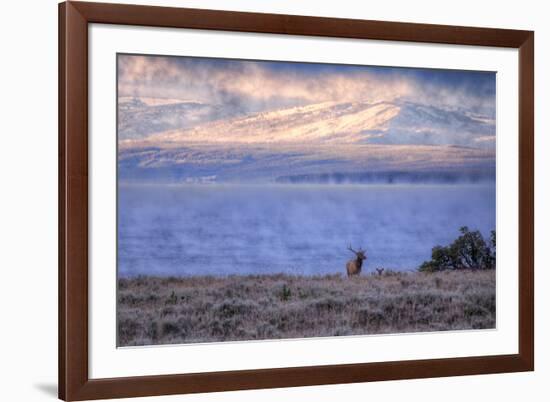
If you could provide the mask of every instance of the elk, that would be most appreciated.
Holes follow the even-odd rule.
[[[361,271],[362,267],[363,261],[367,259],[366,251],[360,248],[358,252],[352,249],[350,244],[347,249],[355,254],[356,258],[351,260],[347,262],[346,267],[348,277],[359,275]]]

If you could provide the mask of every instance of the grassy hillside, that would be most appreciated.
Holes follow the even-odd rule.
[[[169,278],[143,277],[119,280],[118,305],[118,346],[310,337],[495,328],[495,270],[473,271],[462,270],[455,272],[385,274],[348,278],[337,275],[312,277],[283,275]]]

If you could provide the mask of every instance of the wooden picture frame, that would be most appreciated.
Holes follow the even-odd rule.
[[[59,4],[59,398],[66,400],[79,400],[284,387],[511,372],[534,370],[534,95],[534,32],[526,31],[312,17],[129,5],[71,2]],[[90,379],[88,372],[88,212],[88,27],[90,23],[198,29],[381,40],[501,47],[519,49],[519,259],[519,354],[506,355],[283,368],[101,379]]]

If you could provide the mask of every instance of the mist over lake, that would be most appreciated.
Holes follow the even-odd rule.
[[[421,185],[243,185],[216,184],[200,185],[119,185],[118,197],[118,274],[123,277],[142,275],[177,276],[286,273],[297,275],[316,275],[344,272],[345,262],[352,257],[346,246],[366,248],[368,256],[363,272],[369,272],[378,267],[397,270],[413,270],[430,257],[431,248],[438,244],[444,245],[456,238],[459,227],[464,226],[480,230],[485,237],[495,226],[495,184]]]

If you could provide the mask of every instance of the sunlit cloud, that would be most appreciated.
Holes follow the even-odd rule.
[[[202,59],[183,59],[165,57],[119,56],[119,95],[123,96],[172,98],[205,102],[213,104],[234,101],[248,102],[254,104],[261,103],[268,108],[271,101],[274,105],[287,104],[303,104],[330,101],[389,101],[412,94],[412,84],[409,80],[393,77],[381,78],[370,72],[352,71],[316,71],[314,64],[309,71],[287,69],[277,70],[272,68],[273,63],[234,61],[206,62]]]

